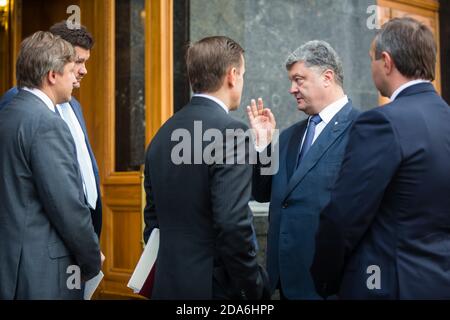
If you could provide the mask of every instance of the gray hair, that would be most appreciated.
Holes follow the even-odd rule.
[[[50,71],[54,71],[58,73],[62,74],[66,64],[75,61],[75,51],[72,45],[58,36],[56,36],[49,32],[39,31],[28,37],[22,42],[16,65],[16,74],[18,87],[41,88],[45,77]]]
[[[334,72],[336,83],[343,87],[344,77],[343,69],[341,59],[329,43],[321,40],[314,40],[306,43],[297,49],[289,55],[286,61],[286,69],[290,70],[295,63],[300,62],[304,62],[306,67],[318,67],[322,71],[330,69]]]

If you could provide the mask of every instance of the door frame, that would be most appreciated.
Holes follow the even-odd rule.
[[[105,277],[97,294],[97,298],[138,298],[126,286],[143,248],[142,236],[143,222],[142,218],[144,202],[141,172],[115,172],[115,135],[120,133],[115,133],[115,0],[81,0],[82,22],[91,32],[96,40],[88,67],[90,74],[84,79],[80,93],[81,104],[89,107],[83,110],[92,145],[99,165],[103,202],[103,224],[101,246],[106,258],[103,268]],[[160,127],[173,114],[173,0],[146,0],[145,5],[146,16],[145,37],[145,66],[146,146]]]

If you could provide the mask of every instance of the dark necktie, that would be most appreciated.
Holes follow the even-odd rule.
[[[61,118],[62,118],[61,114],[58,109],[56,105],[54,108],[55,110],[55,114]]]
[[[317,124],[319,124],[322,120],[319,115],[315,115],[313,116],[312,116],[308,124],[306,135],[304,140],[303,145],[299,151],[297,159],[297,163],[296,168],[299,166],[305,155],[306,155],[310,148],[312,144],[315,133],[315,129]]]

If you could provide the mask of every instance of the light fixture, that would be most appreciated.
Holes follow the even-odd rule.
[[[9,5],[9,1],[7,0],[0,0],[0,30],[7,30],[8,28],[8,17]]]

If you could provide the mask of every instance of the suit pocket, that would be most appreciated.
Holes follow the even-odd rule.
[[[55,243],[49,244],[48,247],[49,257],[53,259],[56,259],[68,256],[72,255],[71,254],[65,245],[61,242],[57,242]]]
[[[75,264],[70,252],[62,242],[57,242],[48,245],[48,250],[49,256],[57,266],[58,274],[56,275],[58,279],[59,295],[59,299],[69,299],[67,300],[75,299],[77,300],[82,298],[82,288],[81,273],[79,267]]]

